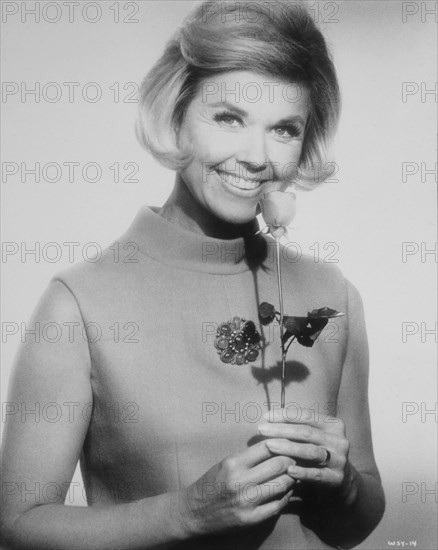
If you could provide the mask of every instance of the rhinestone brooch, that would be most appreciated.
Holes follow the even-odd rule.
[[[261,337],[253,321],[249,321],[235,316],[232,320],[222,323],[218,327],[214,344],[222,362],[227,363],[241,365],[255,361],[259,354]]]

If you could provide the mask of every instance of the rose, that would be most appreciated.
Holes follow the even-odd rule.
[[[292,221],[296,212],[296,195],[291,192],[272,191],[264,194],[259,202],[262,215],[267,227],[262,230],[263,233],[270,233],[274,238],[278,240],[286,233],[287,227]]]
[[[263,195],[259,202],[262,214],[266,227],[259,232],[270,233],[276,242],[277,281],[280,309],[278,313],[273,305],[265,302],[259,305],[259,316],[262,324],[270,324],[276,317],[280,326],[280,339],[282,356],[281,369],[281,407],[285,407],[285,392],[286,358],[287,352],[292,342],[297,339],[299,343],[307,347],[312,347],[314,343],[328,322],[330,318],[344,315],[330,308],[324,307],[309,312],[307,317],[284,316],[280,253],[280,238],[287,232],[287,227],[294,218],[296,210],[296,195],[290,192],[272,191]]]

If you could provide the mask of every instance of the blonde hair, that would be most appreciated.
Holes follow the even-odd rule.
[[[278,0],[274,3],[256,0],[247,3],[230,1],[210,2],[204,1],[196,5],[167,44],[163,53],[144,79],[140,87],[139,116],[136,129],[139,141],[154,157],[166,167],[177,170],[182,168],[190,161],[191,155],[189,151],[183,151],[178,142],[178,132],[187,108],[199,89],[200,83],[205,79],[223,72],[243,70],[271,76],[295,83],[304,84],[309,90],[310,108],[299,166],[302,172],[301,180],[297,184],[300,188],[311,189],[327,176],[319,168],[324,163],[326,147],[337,126],[340,112],[340,94],[335,69],[322,34],[316,26],[307,10],[300,3]],[[315,178],[315,163],[318,168],[319,176]]]

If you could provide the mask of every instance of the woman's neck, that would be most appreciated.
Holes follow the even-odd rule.
[[[235,239],[250,234],[254,234],[258,228],[256,220],[243,224],[233,224],[220,219],[198,202],[186,185],[179,173],[177,173],[174,188],[171,194],[164,205],[158,210],[158,214],[172,223],[194,232],[214,238],[221,239]]]

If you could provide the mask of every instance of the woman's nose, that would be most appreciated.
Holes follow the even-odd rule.
[[[261,131],[253,131],[247,133],[243,139],[241,146],[236,156],[236,160],[246,165],[249,171],[253,171],[253,173],[259,172],[265,168],[268,163],[265,139],[265,134]]]

